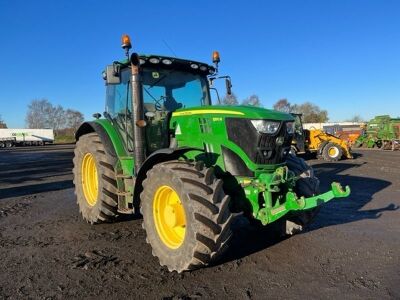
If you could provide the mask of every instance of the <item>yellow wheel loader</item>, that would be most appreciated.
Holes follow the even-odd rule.
[[[321,158],[327,161],[337,161],[343,157],[349,159],[353,158],[350,147],[345,141],[335,136],[318,129],[304,129],[302,122],[302,115],[291,113],[295,119],[295,132],[291,147],[291,151],[293,154],[310,153],[316,153],[317,158]]]

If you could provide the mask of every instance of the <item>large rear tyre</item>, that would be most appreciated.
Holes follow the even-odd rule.
[[[322,156],[324,160],[329,161],[337,161],[342,157],[343,153],[341,146],[335,143],[329,142],[331,143],[326,144],[323,149],[322,152]]]
[[[319,194],[319,179],[315,175],[313,169],[302,158],[296,157],[292,155],[288,155],[287,160],[287,165],[290,170],[294,172],[296,176],[300,176],[300,179],[296,181],[295,191],[298,196],[310,197]],[[312,222],[319,211],[321,207],[318,207],[311,209],[299,212],[300,213],[291,213],[286,219],[284,227],[284,233],[287,235],[292,235],[302,231]]]
[[[159,258],[160,264],[167,267],[169,271],[181,272],[205,266],[221,255],[226,249],[232,233],[230,226],[233,218],[229,208],[230,197],[224,193],[222,188],[223,182],[215,178],[212,168],[204,168],[202,164],[180,161],[169,161],[157,165],[147,172],[147,177],[143,182],[143,191],[141,195],[141,212],[143,216],[143,226],[147,235],[146,241],[151,245],[153,255]]]
[[[117,207],[118,203],[116,175],[112,164],[97,133],[90,133],[80,137],[76,145],[74,152],[75,156],[73,160],[74,166],[73,170],[74,178],[75,192],[80,212],[84,220],[92,224],[97,223],[113,221],[117,215]]]

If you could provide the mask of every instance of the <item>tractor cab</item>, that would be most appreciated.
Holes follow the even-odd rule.
[[[150,154],[158,149],[168,147],[169,143],[168,122],[173,112],[181,108],[196,107],[206,105],[211,105],[208,80],[209,75],[215,73],[215,67],[192,61],[156,55],[139,55],[140,71],[140,95],[143,108],[143,115],[145,123],[146,153]],[[134,152],[134,143],[133,116],[131,82],[132,72],[131,65],[124,60],[107,67],[104,77],[106,81],[106,100],[105,117],[111,120],[122,138],[128,151]]]
[[[295,153],[299,153],[297,152],[303,153],[307,151],[306,145],[308,144],[309,135],[309,131],[304,129],[303,127],[302,118],[302,114],[292,113],[291,114],[294,118],[294,135],[293,137],[291,151]]]

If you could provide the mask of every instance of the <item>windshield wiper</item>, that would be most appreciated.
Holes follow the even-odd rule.
[[[143,85],[143,88],[148,95],[155,101],[159,101],[148,91],[148,89],[146,89]],[[150,90],[151,87],[149,87]]]

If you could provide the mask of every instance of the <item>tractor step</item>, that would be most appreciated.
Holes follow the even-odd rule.
[[[118,208],[117,212],[121,214],[134,214],[134,209],[132,208]]]
[[[119,196],[129,197],[133,196],[133,193],[129,192],[124,192],[118,191],[117,194]]]

